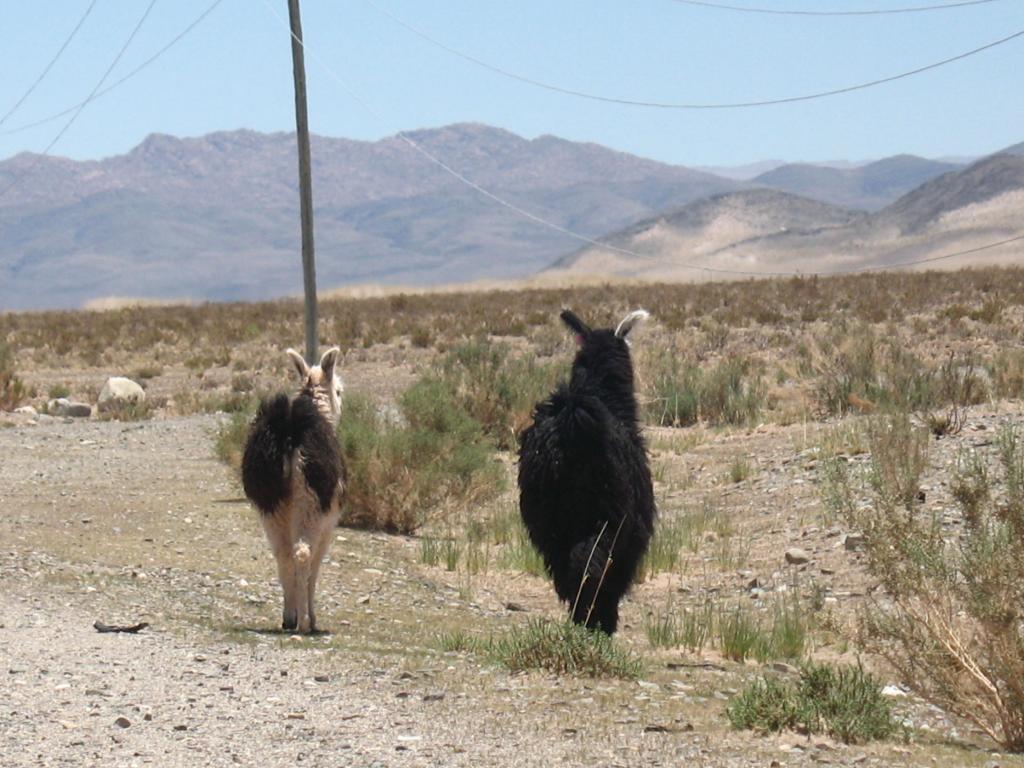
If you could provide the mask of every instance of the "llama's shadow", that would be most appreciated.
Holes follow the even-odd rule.
[[[290,637],[294,636],[305,637],[330,637],[334,634],[332,631],[324,629],[317,629],[309,633],[300,633],[295,630],[289,630],[278,627],[265,627],[241,626],[235,628],[236,631],[264,636],[279,637]]]

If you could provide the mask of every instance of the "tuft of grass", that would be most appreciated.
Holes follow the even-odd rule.
[[[752,476],[754,468],[748,459],[743,456],[736,456],[731,463],[728,472],[728,478],[729,482],[736,484],[740,483]]]
[[[512,628],[506,635],[491,639],[487,647],[489,655],[512,671],[543,670],[557,674],[590,677],[612,677],[626,679],[638,679],[643,672],[642,660],[630,651],[619,646],[608,636],[598,631],[592,631],[568,621],[554,621],[536,618],[523,627]]]
[[[728,704],[727,715],[733,728],[769,732],[795,730],[809,734],[824,733],[847,744],[858,744],[890,738],[899,731],[900,725],[894,717],[890,701],[882,695],[880,683],[861,667],[836,667],[808,664],[802,668],[799,681],[795,683],[768,676],[760,678],[749,685]]]
[[[148,420],[153,418],[156,409],[152,399],[129,401],[121,405],[114,406],[108,405],[105,411],[97,410],[96,419],[103,421],[117,421],[124,422]]]
[[[652,647],[664,647],[669,648],[682,647],[691,653],[700,653],[711,638],[714,625],[714,611],[710,600],[699,606],[673,611],[671,600],[664,610],[645,618],[645,632]]]

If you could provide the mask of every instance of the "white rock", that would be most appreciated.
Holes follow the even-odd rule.
[[[145,400],[146,394],[141,385],[127,378],[121,377],[111,377],[105,383],[99,395],[98,402],[98,411],[104,412],[126,406],[132,403],[137,403]]]
[[[882,692],[881,690],[882,695],[892,698],[906,698],[908,694],[896,685],[890,684],[883,687]]]

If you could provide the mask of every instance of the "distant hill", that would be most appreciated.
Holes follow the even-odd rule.
[[[910,155],[898,155],[853,168],[839,168],[807,164],[790,164],[781,166],[754,177],[752,183],[812,198],[840,206],[871,211],[879,210],[921,184],[945,173],[956,170],[961,166],[951,163],[930,160]]]
[[[867,215],[787,193],[765,189],[755,189],[723,194],[700,200],[678,209],[644,221],[602,238],[602,242],[621,249],[641,253],[645,258],[674,260],[678,254],[686,254],[687,259],[703,264],[707,261],[701,257],[741,243],[752,242],[786,233],[807,235],[817,233],[825,229],[849,226]],[[601,254],[611,254],[612,263],[619,258],[629,262],[629,257],[594,246],[589,246],[564,257],[553,264],[551,270],[567,269],[579,264],[600,272]]]
[[[209,299],[252,299],[301,292],[295,148],[294,135],[240,130],[184,139],[154,134],[126,155],[85,162],[23,154],[0,163],[0,189],[19,179],[12,191],[0,199],[0,310],[39,307],[71,307],[104,295]],[[572,248],[579,241],[533,223],[459,183],[398,137],[369,142],[314,136],[312,146],[318,280],[323,289],[355,282],[435,283],[528,275]],[[585,235],[596,236],[698,198],[739,188],[736,182],[588,144],[546,136],[528,140],[503,130],[472,123],[408,133],[419,145],[467,177],[515,205]]]
[[[548,271],[551,276],[581,274],[626,275],[651,279],[703,279],[729,277],[728,270],[738,273],[805,272],[878,267],[953,253],[1021,234],[1024,217],[1024,155],[999,154],[984,158],[960,171],[949,172],[923,184],[880,211],[868,214],[835,207],[780,192],[742,191],[692,203],[673,213],[658,215],[600,239],[620,250],[588,246],[556,261]],[[1024,264],[1024,247],[1010,247],[936,262],[934,266],[961,266],[1009,259]],[[702,272],[694,266],[725,270],[722,274]]]

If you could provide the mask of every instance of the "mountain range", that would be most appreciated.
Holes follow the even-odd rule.
[[[966,201],[976,209],[955,227],[957,240],[1003,231],[1016,214],[1000,214],[1003,203],[1021,213],[1016,194],[1024,185],[1014,167],[976,163],[968,167],[903,155],[855,167],[773,164],[754,178],[731,178],[645,159],[596,145],[543,136],[530,140],[501,129],[475,124],[458,124],[369,142],[314,136],[312,149],[318,280],[321,290],[353,283],[431,284],[526,277],[536,273],[629,272],[638,265],[619,252],[580,247],[581,238],[617,243],[650,259],[682,262],[695,256],[721,258],[730,263],[800,263],[805,271],[822,259],[818,246],[827,243],[838,260],[877,259],[897,240],[918,249],[937,233],[932,220],[953,221]],[[77,306],[103,296],[246,300],[300,293],[298,204],[294,134],[238,130],[191,138],[152,135],[128,153],[92,162],[23,153],[0,163],[0,310]],[[480,188],[475,190],[438,166],[441,162]],[[685,277],[690,271],[659,268],[647,271]]]

